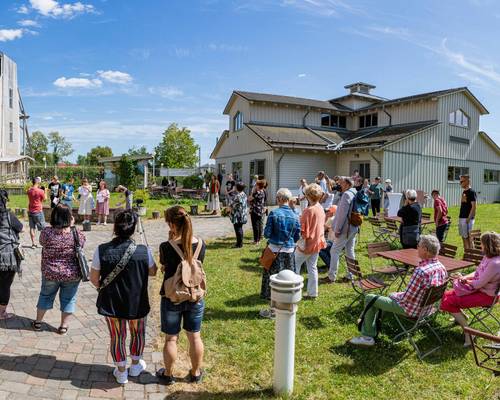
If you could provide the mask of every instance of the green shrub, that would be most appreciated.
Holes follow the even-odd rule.
[[[203,178],[200,177],[196,175],[190,175],[192,176],[185,177],[183,180],[183,186],[184,188],[195,189],[201,189],[204,183]]]

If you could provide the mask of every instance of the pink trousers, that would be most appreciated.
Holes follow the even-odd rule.
[[[441,304],[440,309],[447,312],[452,313],[459,313],[461,309],[479,307],[486,306],[490,306],[493,302],[495,296],[490,296],[482,292],[478,291],[474,293],[468,295],[462,296],[457,296],[453,289],[445,292]]]

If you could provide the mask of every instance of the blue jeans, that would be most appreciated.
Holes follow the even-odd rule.
[[[324,262],[327,267],[331,266],[330,265],[331,257],[330,252],[333,242],[329,240],[327,240],[327,247],[323,249],[320,250],[319,255],[320,259]]]
[[[177,304],[172,303],[168,298],[162,296],[161,303],[161,331],[166,334],[171,335],[178,335],[181,329],[181,320],[182,322],[182,328],[188,332],[196,333],[200,331],[204,312],[205,304],[204,300],[194,303],[187,301]]]
[[[38,309],[47,310],[52,309],[57,292],[59,291],[60,308],[61,312],[68,313],[74,313],[78,289],[80,280],[72,281],[50,281],[42,277],[42,282],[41,289],[37,306]]]

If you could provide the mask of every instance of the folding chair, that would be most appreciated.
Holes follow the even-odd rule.
[[[452,222],[451,221],[451,217],[448,216],[447,219],[448,217],[448,223],[445,229],[443,236],[443,242],[446,241],[449,230]]]
[[[457,253],[458,247],[450,244],[445,243],[441,243],[440,252],[439,250],[439,255],[446,256],[446,257],[455,258]]]
[[[347,309],[351,310],[353,305],[358,302],[363,301],[365,294],[376,291],[382,293],[387,286],[384,282],[379,279],[375,277],[364,277],[359,266],[358,261],[350,258],[346,256],[345,258],[348,272],[351,274],[351,283],[354,290],[358,295],[349,305]]]
[[[371,243],[367,244],[367,248],[368,256],[370,260],[371,269],[372,273],[393,277],[389,280],[384,279],[384,282],[386,282],[388,287],[399,278],[400,278],[404,284],[404,276],[406,275],[407,269],[402,266],[399,266],[395,264],[386,266],[378,266],[374,265],[373,260],[377,258],[382,258],[376,253],[384,251],[390,251],[392,246],[387,242],[379,242],[375,243]]]
[[[474,249],[466,249],[464,250],[463,259],[464,261],[468,261],[474,263],[475,265],[479,265],[483,258],[483,256],[480,250]]]
[[[472,348],[475,360],[477,366],[492,371],[495,376],[500,376],[500,333],[495,335],[476,330],[469,327],[464,327],[464,332],[475,338],[472,341]]]
[[[495,306],[499,303],[500,289],[500,284],[496,290],[496,294],[493,301],[491,305],[483,307],[468,308],[467,311],[471,316],[470,320],[468,324],[471,328],[475,325],[481,325],[485,330],[491,334],[495,334],[500,331],[500,319],[495,315],[494,310]],[[489,327],[485,321],[486,319],[490,319],[496,322],[496,327]]]
[[[481,230],[479,229],[475,229],[477,230],[471,230],[469,234],[470,237],[472,241],[473,247],[476,249],[481,249],[481,243],[480,239],[481,235]]]
[[[387,231],[382,225],[382,224],[381,220],[375,217],[369,217],[368,220],[371,225],[374,238],[375,241],[381,240],[385,240],[386,238]]]
[[[431,324],[435,319],[439,310],[439,305],[442,298],[447,287],[448,282],[445,282],[443,285],[435,287],[431,287],[426,291],[421,304],[421,310],[420,315],[416,318],[412,318],[405,316],[393,314],[402,331],[393,338],[393,343],[398,343],[407,338],[414,348],[420,360],[439,349],[442,345],[442,341],[436,331],[432,328]],[[438,346],[432,348],[424,353],[419,348],[413,337],[416,332],[424,327],[428,328],[438,341]],[[412,324],[409,328],[405,327],[404,322]]]
[[[385,221],[386,225],[386,230],[387,232],[385,237],[393,243],[400,240],[399,229],[397,224],[395,221],[386,219]]]

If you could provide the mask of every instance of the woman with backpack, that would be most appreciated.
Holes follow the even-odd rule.
[[[169,241],[160,244],[159,252],[164,278],[160,292],[161,298],[161,329],[166,336],[163,352],[165,367],[158,370],[156,374],[162,384],[173,385],[176,380],[173,374],[173,369],[177,356],[177,342],[181,327],[185,330],[189,344],[189,353],[191,361],[191,368],[187,380],[192,383],[200,383],[204,374],[201,368],[204,350],[204,346],[200,334],[205,305],[203,298],[196,302],[187,300],[179,302],[178,298],[171,295],[170,291],[172,281],[176,278],[178,269],[186,262],[191,266],[197,266],[199,271],[205,256],[206,246],[202,240],[193,236],[191,219],[185,209],[180,206],[175,206],[165,210],[165,220],[169,227]],[[170,290],[167,294],[165,286]]]
[[[117,382],[122,385],[128,382],[128,376],[139,376],[146,368],[146,363],[142,358],[145,342],[145,333],[146,317],[150,310],[148,294],[148,277],[156,275],[157,270],[155,262],[150,249],[143,245],[136,245],[131,238],[135,231],[138,220],[137,214],[130,210],[124,210],[116,213],[114,225],[114,237],[110,242],[102,244],[96,249],[93,257],[90,280],[99,291],[97,302],[98,313],[106,318],[110,336],[110,352],[116,366],[113,372]],[[129,327],[131,337],[130,348],[132,363],[127,372],[127,354],[126,345],[127,323]]]

